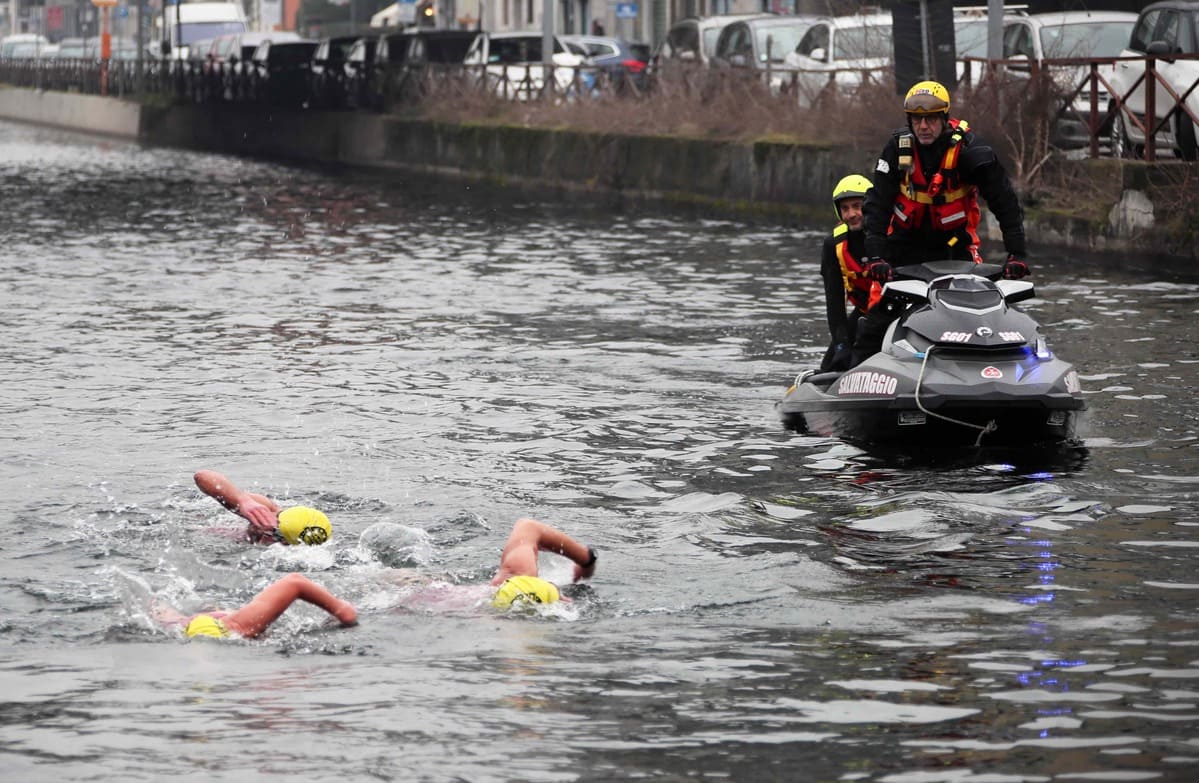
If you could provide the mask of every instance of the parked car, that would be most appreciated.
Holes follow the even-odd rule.
[[[584,35],[563,35],[558,37],[568,50],[583,57],[586,65],[592,66],[606,77],[609,83],[619,86],[629,83],[639,88],[646,87],[646,72],[650,57],[649,45],[634,43],[615,37]]]
[[[137,45],[134,40],[112,36],[110,40],[110,60],[137,60]],[[85,39],[83,56],[87,59],[99,60],[101,55],[101,37],[92,37]]]
[[[128,39],[120,39],[119,44],[114,40],[111,55],[114,60],[135,61],[138,59],[138,46],[136,42]]]
[[[23,41],[7,45],[5,57],[8,59],[36,59],[41,57],[43,51],[51,44],[35,41]]]
[[[60,60],[75,60],[84,58],[85,45],[86,43],[84,38],[74,37],[60,39],[56,58]]]
[[[538,33],[517,32],[503,33],[479,32],[464,59],[464,63],[477,79],[486,84],[499,96],[519,100],[527,100],[537,96],[545,89],[545,70],[542,54],[542,35]],[[567,95],[585,88],[581,81],[584,69],[584,58],[567,50],[555,35],[552,57],[554,88],[558,94]]]
[[[431,65],[461,65],[477,35],[476,31],[437,29],[417,27],[399,33],[385,34],[379,38],[373,62],[373,91],[369,99],[376,108],[385,109],[397,102],[409,99],[419,94],[423,88],[422,83],[427,68]]]
[[[1199,0],[1167,0],[1149,5],[1140,12],[1127,45],[1120,56],[1144,58],[1147,54],[1156,56],[1156,70],[1159,77],[1179,95],[1189,94],[1185,101],[1186,108],[1199,117],[1199,60],[1174,59],[1170,56],[1179,54],[1192,55],[1199,54]],[[1157,83],[1154,95],[1156,121],[1160,122],[1173,111],[1172,118],[1155,138],[1155,143],[1174,150],[1183,160],[1195,160],[1199,155],[1197,126],[1186,113],[1174,109],[1175,101],[1161,83]],[[1114,92],[1123,99],[1127,108],[1144,124],[1146,109],[1145,60],[1125,60],[1117,62],[1111,81]],[[1113,99],[1110,141],[1113,155],[1119,157],[1140,157],[1147,136],[1117,106]]]
[[[809,107],[825,89],[832,85],[841,91],[851,91],[862,84],[864,79],[893,80],[891,68],[893,60],[892,19],[891,14],[862,14],[850,16],[821,18],[813,22],[793,51],[786,56],[784,63],[797,71],[792,77],[800,107]]]
[[[425,63],[445,65],[453,64],[458,65],[462,64],[466,55],[473,43],[475,36],[469,31],[419,29],[413,32],[416,39],[422,42],[423,56],[412,55],[412,60],[423,59]]]
[[[770,87],[776,90],[792,80],[786,72],[785,57],[796,49],[800,41],[811,26],[818,21],[819,17],[786,15],[782,16],[762,16],[737,20],[726,25],[720,32],[711,61],[713,65],[748,69],[756,71],[771,71]]]
[[[244,100],[248,97],[247,90],[253,70],[249,62],[256,48],[264,41],[284,42],[301,40],[297,33],[288,31],[242,32],[221,35],[212,40],[208,55],[207,67],[217,85],[213,91],[221,98],[228,101]]]
[[[266,40],[255,49],[250,61],[252,69],[251,82],[249,93],[252,100],[278,105],[298,107],[306,105],[308,101],[309,74],[313,54],[319,45],[318,41],[309,40],[287,41]]]
[[[715,51],[716,44],[723,27],[735,21],[755,17],[769,15],[755,14],[718,15],[699,18],[695,17],[682,19],[676,22],[668,31],[652,61],[657,66],[662,66],[672,61],[689,62],[708,65]]]
[[[957,62],[957,77],[959,84],[963,82],[975,84],[984,76],[984,63],[968,61],[964,58],[987,58],[990,19],[985,6],[954,9],[955,55]],[[1004,13],[1000,27],[999,34],[1000,47],[997,53],[1002,54],[1002,46],[1003,26],[1026,14],[1022,12]]]
[[[1129,39],[1136,17],[1133,13],[1102,11],[1070,11],[1014,16],[1004,22],[1002,59],[1018,61],[1005,66],[1008,75],[1017,78],[1028,78],[1034,65],[1039,66],[1046,60],[1060,59],[1117,57]],[[1052,126],[1050,140],[1053,145],[1063,149],[1081,148],[1090,144],[1090,89],[1081,92]],[[1071,92],[1090,74],[1087,65],[1049,66],[1049,72],[1059,90],[1064,93]],[[1105,114],[1110,97],[1100,83],[1097,93],[1097,105],[1101,114]],[[1112,66],[1102,66],[1099,73],[1109,81],[1114,71]],[[1050,108],[1056,115],[1060,106],[1055,105]],[[1105,127],[1101,126],[1098,131],[1105,132]]]
[[[17,33],[0,38],[0,58],[26,59],[39,57],[39,51],[50,43],[46,37],[39,34],[25,33]]]
[[[379,40],[376,36],[361,37],[354,43],[346,57],[346,61],[343,67],[346,105],[352,108],[369,108],[372,104],[372,96],[376,91],[374,79],[374,62]]]
[[[324,38],[314,52],[309,73],[309,91],[312,108],[336,109],[345,106],[345,65],[347,57],[358,37],[351,35]]]

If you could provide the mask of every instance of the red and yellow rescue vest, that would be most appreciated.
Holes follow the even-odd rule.
[[[864,275],[861,262],[853,256],[849,248],[848,226],[844,223],[840,223],[833,229],[833,235],[837,242],[835,246],[835,253],[841,269],[847,300],[863,312],[867,311],[882,298],[882,286]]]
[[[899,163],[903,176],[894,206],[888,234],[926,226],[936,231],[955,231],[962,228],[967,234],[971,245],[975,247],[979,244],[977,231],[980,215],[976,187],[962,183],[958,166],[964,134],[968,129],[968,122],[951,118],[949,125],[952,129],[950,143],[943,157],[940,168],[929,182],[915,155],[913,135],[909,132],[899,136]]]

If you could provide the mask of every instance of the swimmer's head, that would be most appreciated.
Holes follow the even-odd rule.
[[[185,630],[185,634],[189,639],[198,636],[204,636],[216,638],[227,638],[229,634],[225,626],[218,620],[208,615],[198,615],[190,621]]]
[[[304,544],[317,545],[325,543],[332,534],[331,524],[325,514],[313,508],[300,506],[286,509],[278,514],[278,531],[283,540],[290,545]]]
[[[560,594],[558,588],[553,584],[537,577],[521,575],[508,578],[497,590],[492,599],[492,606],[501,609],[507,609],[515,605],[548,604],[560,600]]]

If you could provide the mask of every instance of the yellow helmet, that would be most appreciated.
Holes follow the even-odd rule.
[[[872,181],[866,177],[859,174],[851,174],[841,179],[834,187],[832,197],[834,208],[837,218],[841,219],[839,208],[840,201],[849,198],[864,198],[867,191],[872,188]]]
[[[908,92],[905,98],[904,105],[904,113],[919,115],[942,114],[948,115],[950,108],[950,96],[948,91],[940,82],[930,81],[922,81],[915,84]]]

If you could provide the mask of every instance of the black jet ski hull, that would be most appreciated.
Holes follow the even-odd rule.
[[[1034,319],[1009,305],[1035,295],[1031,283],[993,280],[979,273],[989,266],[948,262],[903,268],[911,276],[884,289],[884,299],[907,309],[889,328],[881,350],[847,373],[801,374],[776,406],[786,427],[863,444],[892,445],[912,449],[967,445],[1008,446],[1051,445],[1079,440],[1086,405],[1075,368],[1050,352]]]
[[[810,375],[794,384],[776,406],[785,426],[796,431],[839,438],[853,442],[886,445],[928,446],[989,445],[1004,446],[1043,445],[1077,440],[1086,407],[1073,369],[1056,358],[1046,365],[1033,358],[1023,362],[955,364],[952,377],[926,367],[921,378],[919,361],[905,363],[886,356],[879,356],[845,374]],[[983,380],[984,373],[1010,380]],[[969,383],[963,376],[978,376],[979,382]]]
[[[785,426],[798,432],[835,437],[854,443],[935,448],[976,445],[999,446],[1039,446],[1078,441],[1084,410],[1053,408],[1040,404],[1017,407],[988,406],[975,403],[943,405],[931,411],[919,409],[911,399],[900,398],[883,406],[842,406],[827,410],[815,410],[808,406],[797,405],[801,410],[788,410],[780,404],[780,412]]]

